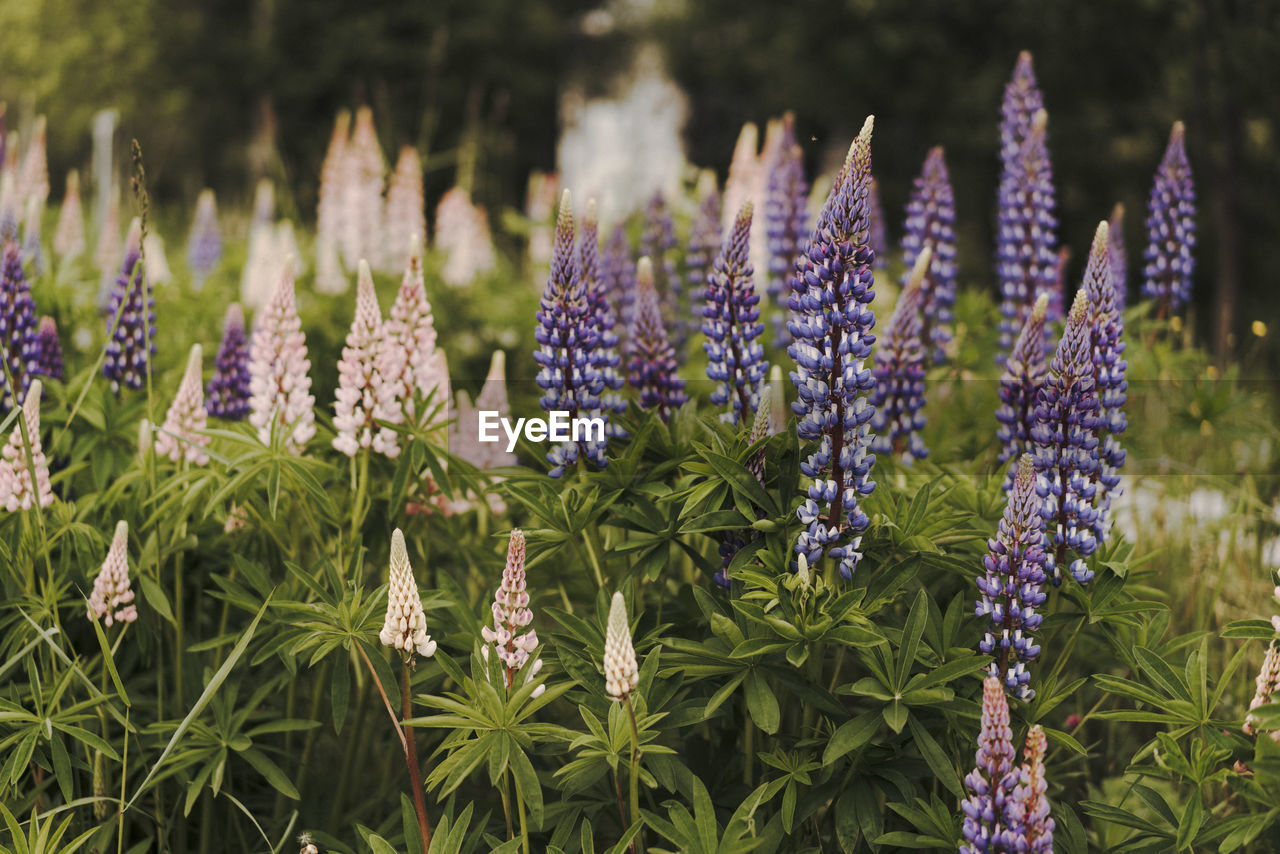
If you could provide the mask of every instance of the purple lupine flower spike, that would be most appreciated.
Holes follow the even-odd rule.
[[[938,364],[945,358],[945,347],[952,339],[951,325],[956,294],[956,241],[954,231],[954,196],[941,146],[930,150],[919,177],[915,179],[911,196],[906,209],[902,247],[908,271],[914,266],[917,255],[926,247],[932,248],[932,260],[923,285],[924,295],[922,339],[931,350],[931,361]],[[903,276],[904,286],[909,276]]]
[[[789,276],[796,266],[797,258],[804,249],[809,231],[807,205],[809,187],[804,172],[803,151],[796,141],[793,115],[784,116],[779,152],[768,178],[766,207],[765,211],[769,262],[767,289],[770,305],[775,307],[773,314],[776,347],[785,349],[790,343],[790,336],[786,328]]]
[[[878,181],[871,179],[869,197],[870,220],[869,233],[870,245],[875,257],[873,264],[874,269],[883,269],[887,263],[887,228],[882,204],[880,198]]]
[[[1011,825],[1015,832],[1015,851],[1030,854],[1052,854],[1055,822],[1050,816],[1044,761],[1047,748],[1047,739],[1041,725],[1033,725],[1029,730],[1024,747],[1024,761],[1019,770],[1019,782],[1012,795],[1008,812]]]
[[[603,387],[600,397],[600,406],[605,413],[621,413],[626,411],[626,405],[618,391],[625,385],[619,369],[620,359],[615,315],[601,273],[597,216],[595,200],[589,200],[587,213],[583,220],[579,251],[579,267],[586,299],[589,308],[588,321],[594,336],[593,365],[599,372]],[[608,436],[624,437],[627,433],[611,419],[608,425]]]
[[[1057,289],[1059,259],[1056,250],[1055,198],[1045,133],[1047,116],[1042,109],[1035,115],[1029,132],[1013,162],[1006,165],[1006,175],[1002,178],[999,217],[998,261],[1001,296],[1000,351],[997,358],[1001,364],[1031,309],[1035,299],[1042,292],[1049,293],[1047,317],[1050,322],[1061,316],[1061,297]]]
[[[536,381],[544,392],[540,402],[545,411],[567,411],[570,418],[602,416],[600,398],[605,386],[599,367],[599,352],[580,268],[575,250],[575,230],[570,193],[566,190],[562,197],[557,221],[551,269],[537,315],[538,325],[534,336],[540,348],[533,355],[540,368]],[[546,458],[552,465],[550,475],[557,478],[581,458],[602,469],[606,464],[606,439],[589,437],[552,444]]]
[[[1048,297],[1043,293],[1037,300],[1023,328],[1005,365],[998,392],[1001,404],[995,416],[1000,423],[997,434],[1002,446],[998,462],[1003,465],[1035,449],[1031,438],[1036,420],[1036,408],[1039,391],[1045,381],[1047,366],[1043,346],[1045,319]],[[1014,471],[1011,467],[1003,488],[1007,492],[1013,487]]]
[[[768,368],[759,339],[763,332],[763,325],[760,321],[759,297],[755,290],[750,255],[750,238],[753,210],[749,200],[740,209],[731,232],[717,257],[708,281],[702,327],[706,340],[703,345],[708,357],[707,376],[717,384],[711,396],[713,404],[729,407],[720,419],[733,424],[741,423],[758,408],[759,390]]]
[[[55,320],[49,316],[42,316],[39,323],[36,346],[36,365],[32,373],[48,378],[63,380],[65,375],[63,354]]]
[[[613,308],[620,346],[624,348],[634,320],[635,292],[635,261],[624,223],[619,223],[614,229],[605,245],[600,262],[600,272],[603,290]]]
[[[14,241],[3,247],[3,257],[0,261],[0,351],[7,357],[9,371],[16,385],[16,393],[9,387],[4,373],[0,371],[0,412],[7,412],[23,401],[30,386],[32,375],[38,372],[38,337],[36,329],[35,306],[23,268],[20,248]]]
[[[1023,144],[1030,132],[1035,114],[1044,108],[1043,97],[1035,76],[1030,51],[1021,51],[1012,75],[1005,88],[1001,109],[1000,138],[1002,163],[1008,165],[1016,159]]]
[[[1009,807],[1016,786],[1020,779],[1020,769],[1016,766],[1008,704],[1001,682],[995,677],[989,676],[984,680],[980,729],[974,769],[965,777],[965,785],[970,794],[960,805],[964,816],[962,829],[964,840],[959,848],[960,854],[1010,854],[1017,851],[1017,833],[1010,825]]]
[[[1093,376],[1098,402],[1097,434],[1099,439],[1098,466],[1095,475],[1096,486],[1094,535],[1100,544],[1110,533],[1112,499],[1119,494],[1120,474],[1126,455],[1119,438],[1128,425],[1124,409],[1127,397],[1126,362],[1124,358],[1123,317],[1119,310],[1113,270],[1110,263],[1113,256],[1109,225],[1104,220],[1097,228],[1082,289],[1086,292],[1089,304]]]
[[[1070,312],[1064,334],[1051,363],[1051,376],[1040,389],[1031,437],[1036,446],[1036,466],[1042,478],[1037,486],[1046,523],[1048,563],[1054,585],[1061,584],[1063,566],[1071,552],[1076,553],[1069,566],[1070,574],[1083,585],[1094,577],[1084,561],[1096,549],[1094,497],[1097,489],[1094,480],[1098,465],[1098,401],[1094,381],[1091,333],[1087,291],[1079,290]]]
[[[103,375],[111,381],[112,390],[118,394],[121,386],[139,390],[145,383],[150,361],[155,355],[155,304],[150,285],[141,262],[141,228],[139,220],[135,219],[130,229],[121,271],[112,288],[108,308],[109,333],[103,370]]]
[[[207,386],[208,411],[210,415],[227,420],[242,420],[248,416],[250,407],[250,390],[249,349],[241,306],[236,302],[228,306],[224,320],[224,331],[222,341],[216,357],[214,373]]]
[[[1127,303],[1127,252],[1124,241],[1123,229],[1125,208],[1121,202],[1114,206],[1109,222],[1109,243],[1110,261],[1115,293],[1117,311],[1123,313]]]
[[[922,312],[925,300],[924,281],[932,259],[932,247],[926,246],[917,256],[907,284],[880,340],[875,356],[875,386],[869,400],[875,412],[871,422],[874,435],[870,448],[877,453],[891,453],[909,464],[929,455],[920,433],[926,423],[923,409],[925,398],[925,345],[923,339]]]
[[[813,565],[825,555],[837,560],[841,574],[850,578],[861,556],[857,549],[869,520],[857,499],[870,493],[876,484],[868,478],[875,458],[869,451],[872,410],[865,398],[875,385],[872,370],[866,364],[876,337],[870,333],[876,320],[870,306],[874,297],[873,252],[869,244],[871,160],[870,143],[874,117],[868,117],[827,199],[804,254],[797,261],[789,305],[793,314],[788,326],[794,340],[788,351],[797,364],[791,377],[799,396],[792,408],[799,417],[799,438],[820,443],[800,469],[812,482],[796,516],[808,529],[801,533],[794,550]]]
[[[1156,300],[1158,304],[1158,319],[1165,319],[1177,313],[1190,299],[1194,268],[1195,226],[1195,194],[1192,175],[1185,147],[1185,127],[1181,121],[1174,123],[1166,151],[1156,173],[1148,205],[1147,229],[1148,243],[1144,257],[1145,264],[1142,294],[1144,298]]]
[[[977,580],[980,597],[977,601],[976,615],[988,619],[987,631],[978,645],[981,653],[995,657],[987,669],[991,676],[1000,678],[1007,689],[1021,699],[1030,701],[1036,693],[1030,687],[1026,665],[1038,656],[1040,649],[1032,636],[1043,620],[1037,610],[1047,597],[1042,588],[1046,578],[1043,539],[1044,521],[1040,512],[1040,500],[1036,492],[1035,464],[1031,455],[1023,454],[1014,467],[1013,485],[996,537],[988,539],[988,553],[984,559],[985,572]]]
[[[722,240],[721,217],[721,196],[716,184],[715,173],[704,169],[699,178],[697,193],[701,201],[691,227],[687,251],[685,255],[685,269],[690,304],[700,311],[705,301],[708,276]]]
[[[678,362],[673,348],[668,339],[658,300],[651,260],[647,256],[641,258],[637,266],[637,292],[635,312],[635,324],[629,339],[628,375],[630,384],[638,390],[640,406],[647,410],[656,410],[663,421],[668,421],[672,412],[687,401],[684,380],[678,377]]]
[[[217,265],[222,256],[222,240],[217,213],[216,198],[213,190],[206,188],[200,194],[195,215],[188,240],[187,253],[188,266],[194,275],[193,287],[199,287]]]
[[[676,237],[673,219],[663,194],[659,190],[652,197],[646,209],[644,231],[641,242],[641,254],[650,258],[654,269],[654,283],[660,298],[660,304],[671,331],[670,341],[678,361],[683,364],[685,356],[685,346],[693,323],[687,316],[683,286],[676,270],[676,264],[673,251],[676,246]]]

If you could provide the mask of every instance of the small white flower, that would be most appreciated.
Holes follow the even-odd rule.
[[[390,555],[390,581],[388,591],[388,603],[384,624],[379,636],[381,642],[400,651],[406,660],[411,660],[415,652],[424,657],[432,657],[438,645],[426,632],[426,622],[419,592],[408,557],[402,532],[398,528],[393,532]]]
[[[604,668],[607,692],[614,698],[620,700],[630,695],[637,688],[639,676],[636,657],[632,643],[624,598],[621,592],[614,592],[609,614],[604,653]]]

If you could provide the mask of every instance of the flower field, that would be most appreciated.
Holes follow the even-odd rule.
[[[922,166],[900,211],[881,204],[874,116],[825,171],[792,114],[744,129],[736,150],[632,210],[550,175],[534,175],[525,211],[486,211],[464,180],[427,206],[421,152],[387,149],[369,106],[338,114],[318,178],[318,204],[292,222],[268,179],[243,211],[205,188],[189,211],[151,202],[146,134],[131,144],[126,185],[92,195],[76,173],[49,179],[43,118],[0,137],[0,599],[0,852],[699,852],[1270,852],[1280,844],[1280,488],[1274,389],[1238,363],[1215,363],[1193,334],[1198,222],[1192,124],[1142,128],[1160,144],[1145,208],[1099,210],[1088,245],[1066,245],[1058,197],[1072,177],[1054,172],[1052,106],[1023,52],[989,114],[998,125],[995,246],[962,244],[945,140],[918,140]],[[956,257],[977,249],[986,278],[963,279]]]

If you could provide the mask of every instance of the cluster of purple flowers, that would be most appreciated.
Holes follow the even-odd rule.
[[[932,347],[931,361],[938,363],[944,359],[944,346],[952,340],[951,324],[956,296],[956,247],[954,229],[954,196],[942,148],[936,147],[930,150],[919,177],[915,179],[907,208],[902,241],[903,257],[909,271],[914,265],[917,257],[926,247],[932,249],[932,259],[923,280],[922,340]],[[903,284],[907,283],[908,276],[904,275]]]
[[[1195,192],[1185,146],[1185,130],[1182,122],[1175,122],[1168,145],[1156,173],[1148,204],[1147,228],[1148,240],[1145,256],[1143,296],[1158,301],[1159,318],[1163,319],[1175,314],[1189,301],[1194,268],[1195,224]]]
[[[634,309],[636,296],[635,263],[624,223],[619,223],[614,229],[604,247],[600,262],[600,273],[603,290],[612,306],[621,344],[624,343],[634,321]]]
[[[959,849],[960,854],[1045,854],[1052,851],[1055,823],[1050,814],[1044,764],[1047,740],[1041,726],[1032,726],[1028,732],[1021,766],[1017,765],[1008,704],[999,680],[990,676],[984,681],[981,721],[974,768],[964,780],[970,794],[962,803],[964,840]]]
[[[799,417],[798,432],[801,439],[819,441],[819,446],[800,468],[813,481],[796,515],[805,527],[794,549],[813,565],[825,554],[837,560],[842,575],[850,578],[860,558],[860,534],[869,522],[857,499],[875,489],[869,476],[875,457],[869,452],[872,409],[865,398],[875,384],[871,369],[865,365],[876,337],[870,333],[876,319],[869,306],[874,297],[872,263],[875,257],[869,242],[872,118],[868,118],[850,153],[823,208],[805,253],[798,259],[791,286],[789,329],[793,340],[788,352],[797,364],[791,376],[799,395],[792,407]]]
[[[1029,455],[1023,455],[1014,468],[1013,484],[996,537],[988,539],[988,553],[984,559],[985,574],[978,578],[979,597],[976,608],[976,616],[989,618],[989,627],[978,647],[983,654],[996,656],[987,670],[991,675],[1002,679],[1006,688],[1023,700],[1034,698],[1026,666],[1041,652],[1032,635],[1043,619],[1035,610],[1046,600],[1043,585],[1046,579],[1043,540],[1044,522],[1036,489],[1035,460]]]
[[[567,189],[562,198],[558,215],[550,274],[537,313],[538,326],[534,335],[540,348],[533,355],[540,368],[536,381],[544,393],[540,401],[545,411],[568,411],[570,419],[582,417],[607,417],[602,410],[601,397],[605,389],[606,350],[598,346],[599,337],[579,258],[575,250],[575,229],[570,195]],[[553,445],[546,457],[552,465],[550,474],[556,478],[581,458],[602,469],[607,463],[606,452],[607,438],[593,438],[586,434],[577,441],[570,440]],[[589,284],[597,288],[601,285],[597,278]]]
[[[1020,57],[1011,80],[1006,89],[1002,107],[1001,138],[1002,171],[999,188],[997,266],[1001,297],[1000,351],[997,358],[1001,364],[1040,292],[1050,292],[1048,316],[1051,321],[1062,315],[1059,283],[1054,190],[1046,136],[1047,117],[1043,108],[1043,98],[1036,83],[1029,53],[1024,52]]]
[[[1094,506],[1098,465],[1098,399],[1095,385],[1088,295],[1084,289],[1079,291],[1068,315],[1066,330],[1050,365],[1050,376],[1039,391],[1031,437],[1036,446],[1036,466],[1042,477],[1038,486],[1049,542],[1047,565],[1055,585],[1062,583],[1062,565],[1071,551],[1077,554],[1068,567],[1072,576],[1083,585],[1094,577],[1084,560],[1098,547],[1094,530],[1098,512]]]
[[[996,413],[1000,426],[996,435],[1002,444],[998,462],[1003,465],[1034,449],[1031,435],[1035,422],[1035,412],[1039,390],[1045,382],[1047,367],[1043,344],[1048,296],[1043,293],[1037,300],[1019,335],[1005,364],[998,392],[1001,404]],[[1006,492],[1013,486],[1013,469],[1004,483]]]
[[[645,210],[645,225],[641,240],[641,254],[650,258],[654,268],[654,284],[661,297],[661,305],[666,309],[664,316],[670,325],[671,335],[671,344],[680,363],[684,361],[685,349],[693,322],[685,317],[685,298],[683,284],[677,271],[674,250],[677,245],[674,223],[670,210],[662,193],[658,190],[652,197]]]
[[[223,337],[216,357],[214,373],[207,386],[207,410],[210,415],[227,420],[242,420],[248,416],[250,407],[250,396],[249,347],[245,331],[243,312],[238,303],[233,303],[228,308],[225,316]]]
[[[752,206],[747,201],[737,214],[733,229],[720,251],[708,280],[702,327],[705,337],[704,348],[708,357],[707,376],[717,384],[710,398],[712,403],[729,408],[720,418],[732,424],[743,423],[758,407],[760,385],[769,368],[759,339],[764,330],[760,320],[759,297],[754,288],[753,268],[749,259]]]
[[[789,115],[784,117],[778,155],[768,178],[765,212],[769,262],[767,292],[771,302],[782,309],[776,316],[776,347],[785,348],[791,343],[784,321],[789,274],[795,269],[797,258],[804,249],[808,231],[807,201],[809,189],[804,170],[803,153],[795,138],[794,118]]]
[[[926,300],[923,283],[933,250],[927,246],[916,258],[910,277],[890,319],[875,355],[875,385],[870,401],[875,413],[872,420],[873,439],[870,448],[877,453],[892,453],[908,463],[928,456],[921,434],[925,421],[923,410],[925,399],[925,351],[922,312]]]
[[[103,374],[111,383],[113,391],[119,392],[121,385],[134,389],[141,389],[145,383],[150,359],[154,358],[156,349],[154,334],[156,318],[154,298],[143,268],[140,246],[141,235],[131,232],[120,273],[113,284],[108,305],[108,338]]]
[[[643,409],[656,411],[664,421],[688,400],[684,380],[678,377],[678,363],[674,349],[667,336],[666,326],[660,310],[651,261],[647,256],[641,258],[637,268],[637,291],[634,323],[628,340],[628,376],[630,384],[637,389],[640,405]]]
[[[591,361],[599,374],[602,385],[600,400],[602,410],[613,413],[625,413],[626,405],[618,393],[625,382],[619,372],[618,336],[615,332],[616,320],[601,274],[597,215],[594,202],[589,202],[587,213],[583,220],[578,259],[579,269],[588,306],[588,322],[594,336],[594,350]],[[609,421],[608,428],[609,436],[622,437],[627,435],[615,421]]]
[[[4,373],[0,371],[0,412],[7,412],[23,402],[33,375],[39,373],[39,344],[36,326],[35,304],[23,268],[20,250],[16,242],[8,242],[3,249],[3,256],[0,260],[0,348],[7,363],[7,371],[16,387],[11,388]]]
[[[1127,455],[1118,438],[1128,428],[1124,408],[1127,398],[1126,362],[1124,358],[1123,319],[1118,307],[1117,292],[1111,261],[1113,255],[1109,224],[1102,222],[1097,228],[1082,289],[1087,295],[1090,312],[1091,360],[1098,403],[1097,430],[1099,438],[1096,501],[1095,536],[1100,544],[1109,534],[1111,501],[1120,483],[1119,471]]]
[[[56,323],[52,317],[45,316],[40,319],[37,335],[36,348],[36,362],[34,373],[44,377],[60,380],[64,379],[65,373],[63,353],[58,335]]]
[[[691,305],[701,306],[706,298],[706,289],[711,268],[721,241],[722,234],[721,223],[721,195],[715,184],[714,174],[704,173],[710,176],[705,188],[700,182],[700,190],[703,195],[691,227],[685,258],[685,269]]]

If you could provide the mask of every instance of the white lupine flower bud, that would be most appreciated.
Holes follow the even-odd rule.
[[[297,454],[314,434],[314,398],[310,393],[311,384],[305,336],[297,312],[292,268],[287,267],[281,274],[273,296],[255,323],[250,350],[250,423],[257,429],[260,440],[268,444],[274,422],[279,421],[286,434],[286,447]]]
[[[621,592],[614,592],[609,614],[604,653],[604,668],[607,692],[614,698],[620,700],[630,695],[637,688],[639,676],[636,657],[632,643],[624,598]]]
[[[127,522],[121,520],[117,524],[109,551],[94,582],[88,605],[88,618],[94,620],[104,618],[105,624],[110,628],[116,621],[131,622],[137,619],[137,610],[128,574],[127,538],[128,532]]]
[[[353,456],[362,448],[371,448],[389,457],[397,457],[399,450],[396,433],[389,428],[378,426],[378,420],[397,424],[401,419],[401,410],[395,399],[394,389],[381,374],[382,352],[388,346],[369,264],[362,260],[359,265],[356,310],[339,365],[339,386],[336,391],[334,427],[338,430],[332,446],[346,455]]]
[[[204,449],[211,441],[209,436],[205,434],[208,414],[204,402],[202,382],[202,349],[200,344],[194,344],[191,350],[185,374],[173,403],[168,411],[162,428],[156,436],[156,451],[159,456],[167,456],[172,462],[178,462],[184,458],[194,465],[202,466],[208,463],[209,458]]]
[[[426,622],[419,592],[408,557],[402,532],[397,528],[393,533],[390,554],[390,577],[387,612],[379,638],[383,644],[400,650],[405,660],[411,660],[415,652],[424,657],[432,657],[438,645],[426,633]]]

